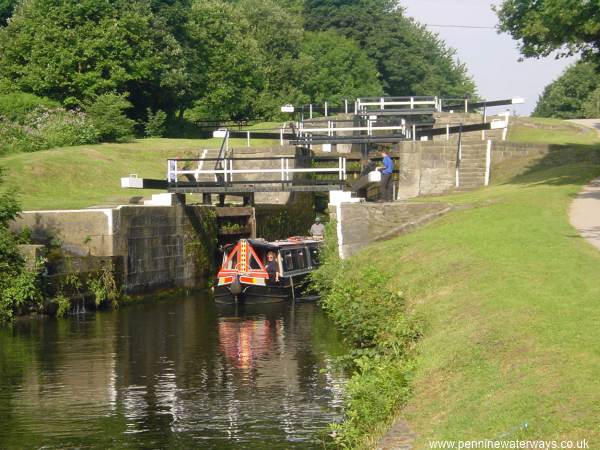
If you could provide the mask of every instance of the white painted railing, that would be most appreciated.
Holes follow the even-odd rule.
[[[355,115],[360,111],[364,111],[374,107],[383,110],[387,108],[400,106],[412,109],[424,106],[429,106],[437,111],[441,110],[441,100],[437,97],[422,97],[413,96],[409,97],[374,97],[358,98],[355,103]]]
[[[200,168],[203,161],[209,160],[180,160],[172,159],[168,160],[167,179],[169,183],[176,183],[179,176],[186,175],[192,175],[197,181],[201,175],[213,176],[215,183],[221,175],[224,183],[229,183],[233,181],[236,174],[236,181],[245,181],[237,176],[244,176],[242,175],[271,174],[277,175],[277,179],[269,180],[275,183],[292,181],[291,175],[298,173],[305,173],[322,174],[329,173],[338,175],[338,180],[342,181],[347,179],[346,166],[346,158],[342,157],[338,157],[338,164],[336,167],[320,168],[290,168],[290,160],[294,160],[293,156],[277,158],[252,159],[246,158],[227,158],[220,160],[220,164],[221,168],[209,169]],[[267,161],[279,161],[281,167],[275,168],[248,168],[234,169],[234,162],[239,163],[244,163],[249,165],[253,162],[258,162],[263,163]],[[199,167],[194,169],[189,168],[179,169],[178,162],[189,162],[191,161],[197,161]],[[249,179],[248,183],[253,183]]]
[[[405,120],[402,118],[401,125],[389,126],[378,126],[374,125],[375,121],[371,120],[367,120],[367,126],[347,127],[345,126],[341,127],[337,127],[335,122],[329,121],[327,123],[327,127],[323,127],[311,128],[306,126],[301,122],[298,127],[298,131],[299,135],[307,135],[315,133],[327,133],[328,136],[335,136],[337,132],[353,132],[357,131],[359,132],[366,131],[369,136],[373,135],[374,132],[381,131],[397,131],[406,132],[406,127]]]

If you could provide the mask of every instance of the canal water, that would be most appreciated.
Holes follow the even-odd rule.
[[[31,319],[17,321],[12,328],[0,327],[0,448],[265,448],[320,448],[329,423],[341,420],[344,375],[333,363],[345,350],[333,326],[316,304],[275,304],[237,309],[217,306],[206,294],[140,302],[114,311],[73,316],[66,319]]]

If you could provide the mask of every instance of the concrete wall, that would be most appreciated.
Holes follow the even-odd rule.
[[[418,203],[396,202],[383,204],[365,203],[343,203],[330,209],[336,213],[332,215],[337,221],[338,231],[337,235],[341,258],[346,258],[373,242],[389,239],[393,237],[410,231],[448,212],[452,208],[446,203]]]

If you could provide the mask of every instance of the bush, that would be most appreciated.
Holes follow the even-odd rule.
[[[98,96],[96,100],[87,107],[87,112],[98,134],[101,141],[116,142],[125,142],[133,139],[135,122],[127,117],[124,111],[132,107],[132,105],[126,98],[125,94],[108,93]]]
[[[146,137],[164,137],[166,130],[166,124],[167,116],[165,112],[159,109],[154,114],[150,108],[147,109],[148,120],[145,125],[144,130]]]
[[[23,120],[24,124],[9,121],[4,118],[0,117],[0,155],[18,152],[33,152],[53,147],[80,145],[98,142],[98,133],[86,115],[80,111],[71,111],[60,108],[49,109],[43,106],[39,106],[33,111],[29,112]]]
[[[40,107],[44,107],[48,109],[57,108],[61,105],[53,100],[22,92],[7,93],[9,94],[0,95],[0,116],[4,116],[8,121],[15,122],[22,125],[26,123],[28,116],[33,112]]]
[[[73,111],[61,108],[49,109],[42,107],[29,114],[30,125],[36,129],[46,144],[46,148],[89,144],[98,142],[98,132],[88,117],[82,112],[77,110]]]
[[[369,265],[362,265],[351,259],[342,261],[338,256],[334,222],[326,225],[325,246],[321,253],[321,267],[311,274],[311,281],[321,293],[321,304],[341,330],[346,340],[353,348],[347,358],[353,373],[346,387],[347,396],[344,423],[332,425],[332,435],[337,446],[343,448],[363,447],[370,436],[375,435],[392,419],[396,410],[409,394],[408,379],[412,366],[412,349],[420,334],[420,325],[412,318],[407,317],[404,310],[403,293],[390,289],[390,276]]]
[[[0,156],[7,154],[21,152],[33,152],[47,148],[49,147],[38,131],[29,127],[23,126],[16,123],[10,122],[0,117]]]
[[[8,223],[16,217],[20,209],[13,190],[8,190],[0,194],[0,322],[12,320],[15,310],[29,303],[38,303],[41,297],[41,290],[39,284],[39,278],[36,272],[30,272],[25,267],[24,261],[17,247],[17,238],[11,234],[8,228]],[[0,185],[2,182],[2,170],[0,170]]]

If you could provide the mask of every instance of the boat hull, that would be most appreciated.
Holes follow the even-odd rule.
[[[214,291],[214,297],[216,302],[230,304],[243,303],[256,304],[280,302],[297,297],[300,297],[306,285],[306,276],[294,278],[293,284],[288,281],[282,284],[264,286],[242,285],[241,293],[236,296],[229,290],[229,285],[221,286],[217,286]]]

